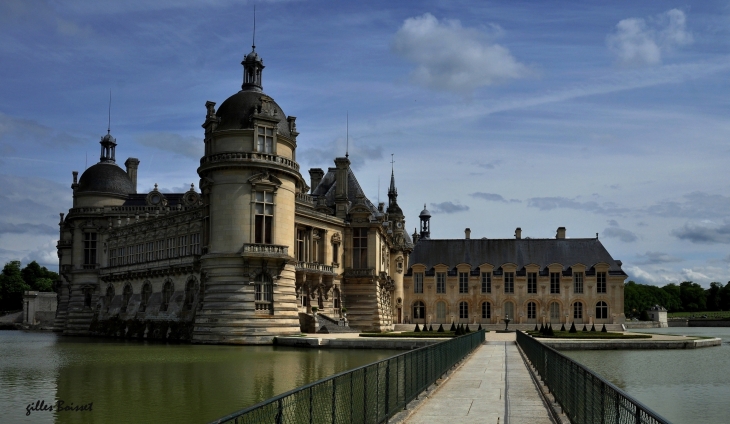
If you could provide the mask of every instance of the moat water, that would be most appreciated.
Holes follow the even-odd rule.
[[[720,337],[723,341],[721,346],[687,350],[638,350],[616,351],[564,351],[563,353],[584,365],[616,385],[665,418],[675,424],[693,423],[713,424],[730,423],[730,328],[676,328],[641,330],[645,332],[710,337]]]
[[[81,423],[154,422],[158,423],[207,422],[310,382],[402,352],[389,350],[305,349],[265,346],[218,346],[153,343],[104,339],[65,337],[50,333],[27,333],[19,331],[0,331],[0,423]],[[59,399],[67,406],[86,406],[91,403],[91,411],[55,411]],[[29,404],[36,406],[37,401],[54,405],[54,411],[32,411],[27,415]]]

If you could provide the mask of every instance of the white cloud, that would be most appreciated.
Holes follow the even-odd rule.
[[[730,244],[730,219],[725,218],[722,223],[709,220],[705,220],[696,222],[688,222],[682,227],[671,231],[672,235],[682,240],[687,240],[693,243],[704,244],[712,244],[717,243],[726,244]]]
[[[501,195],[494,193],[475,192],[470,194],[470,196],[488,201],[493,201],[507,203],[521,203],[521,201],[517,199],[506,199]]]
[[[351,162],[351,168],[355,170],[359,169],[369,160],[377,160],[383,158],[383,147],[379,145],[374,145],[363,142],[359,142],[355,139],[350,138],[349,144],[345,138],[339,137],[326,144],[323,148],[310,148],[305,150],[297,151],[297,161],[302,165],[302,169],[309,167],[320,167],[325,168],[334,166],[333,162],[335,158],[344,156],[345,152],[349,152],[349,159]]]
[[[416,65],[411,77],[415,83],[431,88],[461,92],[468,92],[478,87],[495,84],[506,80],[525,77],[530,73],[527,67],[516,60],[506,48],[492,42],[488,34],[473,28],[464,28],[458,20],[446,20],[439,22],[430,12],[420,16],[406,19],[394,37],[392,47],[394,51]],[[501,32],[500,28],[493,25],[492,31]]]
[[[682,11],[675,8],[647,20],[641,18],[630,18],[622,20],[617,24],[614,32],[607,37],[607,46],[619,64],[627,66],[659,65],[662,61],[662,54],[670,51],[676,47],[691,44],[693,40],[692,34],[686,28],[686,14]]]
[[[469,207],[466,205],[457,204],[449,201],[445,202],[439,203],[431,203],[431,207],[432,207],[431,211],[434,213],[444,213],[448,214],[467,211],[469,210]]]
[[[527,206],[537,208],[543,211],[553,210],[559,208],[583,210],[599,214],[614,215],[620,215],[628,212],[628,209],[620,207],[612,202],[607,202],[600,204],[594,201],[583,202],[573,199],[562,197],[538,197],[528,199]]]
[[[669,255],[669,254],[661,252],[656,252],[648,251],[644,254],[640,254],[636,255],[641,259],[636,263],[643,264],[651,264],[670,263],[679,262],[683,261],[683,259]]]

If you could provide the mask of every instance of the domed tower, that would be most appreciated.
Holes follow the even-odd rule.
[[[99,162],[86,169],[77,181],[78,172],[73,171],[73,207],[65,218],[61,213],[59,240],[57,246],[60,280],[56,288],[59,293],[59,299],[55,327],[66,334],[83,335],[88,333],[93,314],[91,298],[99,294],[99,271],[104,261],[107,249],[105,249],[111,217],[106,214],[110,207],[121,206],[128,200],[129,196],[136,193],[137,168],[140,162],[137,158],[128,158],[125,163],[127,167],[126,172],[116,164],[115,158],[116,140],[109,131],[100,140],[101,149]]]
[[[294,261],[290,247],[294,239],[294,216],[295,194],[308,191],[308,187],[300,174],[295,154],[297,134],[294,117],[286,116],[277,103],[263,92],[262,79],[263,61],[252,45],[252,50],[243,60],[243,82],[241,90],[224,101],[216,112],[214,102],[206,102],[207,115],[203,127],[205,131],[205,152],[198,171],[206,211],[204,220],[203,249],[201,260],[202,277],[205,282],[203,310],[196,316],[193,341],[205,343],[268,344],[276,335],[300,333],[296,301]]]
[[[430,212],[426,208],[426,204],[424,204],[424,208],[419,215],[420,223],[420,239],[430,239],[430,220],[431,216]]]

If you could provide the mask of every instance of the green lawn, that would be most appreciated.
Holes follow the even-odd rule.
[[[584,332],[579,330],[575,333],[571,333],[567,331],[554,331],[555,336],[549,337],[541,335],[540,332],[530,331],[527,333],[534,337],[553,338],[576,339],[638,339],[651,338],[652,336],[647,334],[647,335],[632,334],[628,335],[621,333],[608,332],[604,333],[599,331],[594,332],[588,331]]]
[[[702,312],[676,312],[668,313],[668,318],[690,318],[694,317],[696,319],[730,319],[730,311],[704,311]],[[705,316],[708,318],[703,318]]]

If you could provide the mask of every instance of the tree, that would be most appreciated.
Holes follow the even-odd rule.
[[[44,291],[52,291],[53,282],[58,279],[58,274],[49,270],[45,267],[40,266],[35,260],[29,263],[21,270],[21,274],[24,281],[31,289],[29,290]]]
[[[20,261],[11,261],[6,263],[0,275],[0,310],[15,310],[22,309],[22,304],[23,292],[32,288],[24,282],[21,272]]]
[[[709,289],[705,291],[706,299],[706,306],[707,310],[712,311],[716,311],[720,310],[720,305],[721,301],[720,297],[720,293],[723,288],[720,282],[712,282]]]
[[[706,310],[706,302],[705,291],[699,284],[687,281],[680,283],[680,296],[684,310],[692,312]]]
[[[720,298],[720,309],[723,310],[730,310],[730,280],[721,290],[719,294]]]

